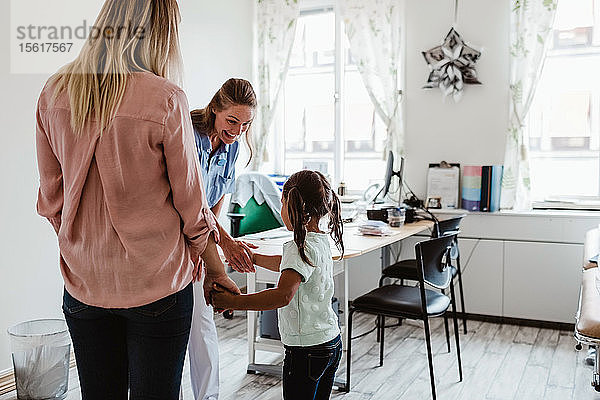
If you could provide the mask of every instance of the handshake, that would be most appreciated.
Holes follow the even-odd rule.
[[[211,305],[218,312],[235,309],[236,298],[241,292],[237,286],[227,275],[223,270],[217,271],[209,271],[207,268],[204,280],[204,293],[206,304]],[[254,255],[253,251],[257,246],[243,241],[224,236],[219,244],[228,263],[234,270],[242,273],[255,272],[254,263]]]
[[[206,302],[208,305],[212,305],[216,312],[220,312],[237,309],[241,292],[235,283],[225,274],[214,277],[207,274],[204,284],[204,293]]]

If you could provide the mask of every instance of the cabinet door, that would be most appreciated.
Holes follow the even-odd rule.
[[[464,287],[465,313],[497,316],[502,316],[503,255],[503,241],[472,239],[459,239],[459,245],[461,260],[462,279]],[[460,299],[458,285],[455,280],[455,290],[460,310]]]
[[[462,279],[464,287],[465,307],[465,312],[475,314],[498,316],[502,315],[503,242],[494,240],[464,239],[459,238],[459,246],[461,258]],[[430,238],[413,236],[402,241],[402,246],[400,250],[401,259],[415,258],[414,245],[418,242]],[[458,284],[455,280],[455,288],[459,310],[461,311]]]
[[[583,254],[583,245],[577,244],[567,244],[505,241],[504,260],[504,316],[511,317],[557,322],[574,323],[578,302],[578,297],[581,280],[581,262]]]
[[[415,246],[417,242],[427,240],[431,237],[427,236],[415,235],[404,239],[398,243],[391,246],[390,260],[392,264],[395,260],[395,257],[399,256],[398,260],[413,259],[415,258]]]

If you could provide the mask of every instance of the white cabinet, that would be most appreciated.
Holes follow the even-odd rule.
[[[495,240],[469,239],[459,239],[459,244],[461,259],[462,278],[464,287],[465,309],[466,313],[496,316],[502,316],[503,282],[503,241]],[[458,299],[458,284],[454,288]]]
[[[597,227],[600,222],[600,213],[584,212],[474,213],[456,211],[452,212],[440,212],[438,216],[442,218],[461,212],[468,214],[461,223],[459,242],[461,255],[466,313],[473,314],[566,323],[573,323],[577,307],[584,249],[583,244],[587,230]],[[361,276],[350,276],[352,285],[357,286],[364,292],[370,287],[374,287],[379,276],[378,260],[373,259],[361,265]],[[415,258],[414,246],[417,242],[429,239],[428,235],[412,236],[392,247],[389,260]]]
[[[574,316],[577,309],[578,296],[581,279],[581,261],[583,257],[583,245],[579,244],[500,240],[493,240],[482,238],[461,238],[459,240],[466,312],[472,314],[537,320],[555,322],[574,323]],[[425,236],[415,236],[402,241],[401,248],[393,250],[395,254],[400,251],[401,259],[415,258],[414,245],[419,241],[429,239]],[[457,298],[460,303],[457,284],[456,289]]]
[[[581,261],[583,257],[583,244],[544,243],[505,241],[504,248],[504,316],[510,317],[570,323],[574,323],[575,314],[577,310],[578,295],[581,281]]]

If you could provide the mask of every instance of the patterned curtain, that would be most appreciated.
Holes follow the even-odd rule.
[[[528,135],[524,125],[541,73],[552,28],[558,0],[512,0],[510,43],[510,100],[509,119],[502,185],[501,204],[502,209],[526,210],[531,208],[528,145]]]
[[[358,65],[358,69],[376,111],[387,127],[387,138],[384,152],[391,150],[398,154],[404,154],[404,134],[402,125],[401,94],[399,84],[399,80],[401,72],[402,9],[399,0],[339,0],[341,13],[345,23],[346,31],[352,54]]]
[[[253,145],[255,152],[250,168],[254,170],[258,170],[266,157],[266,146],[269,134],[274,118],[279,96],[287,75],[290,57],[295,35],[296,25],[299,14],[298,0],[257,0],[257,19],[256,23],[257,29],[257,84],[258,110],[252,136]]]

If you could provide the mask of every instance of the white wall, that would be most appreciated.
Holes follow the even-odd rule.
[[[421,52],[440,44],[452,25],[454,0],[408,1],[406,3],[406,83],[405,87],[406,181],[419,196],[425,196],[427,167],[428,163],[441,161],[458,162],[462,165],[486,165],[503,163],[506,130],[508,125],[509,35],[510,2],[506,0],[463,0],[459,2],[459,19],[457,30],[468,44],[475,48],[483,48],[483,53],[475,68],[483,85],[466,85],[461,102],[455,104],[451,98],[443,102],[439,89],[422,89],[429,71]]]
[[[48,223],[36,214],[35,210],[38,182],[34,136],[35,128],[35,106],[38,95],[49,75],[19,75],[10,73],[9,54],[9,30],[10,24],[9,1],[1,1],[0,6],[0,23],[5,28],[0,36],[0,114],[2,146],[0,146],[0,177],[3,189],[0,203],[0,372],[12,366],[6,329],[16,323],[34,318],[62,317],[61,309],[62,283],[58,265],[58,251],[55,234]],[[232,76],[250,78],[252,61],[252,26],[253,2],[246,0],[180,0],[182,17],[181,36],[182,49],[186,65],[186,89],[192,107],[205,105],[224,80]]]
[[[254,1],[248,0],[221,0],[217,1],[205,0],[179,0],[182,17],[180,36],[185,67],[185,86],[191,109],[205,107],[214,94],[227,79],[233,77],[246,79],[251,81],[252,73],[253,33]]]
[[[484,48],[476,69],[483,86],[466,85],[461,101],[457,104],[451,99],[442,100],[441,92],[437,89],[423,90],[422,86],[426,82],[429,70],[421,52],[439,45],[453,24],[453,0],[433,0],[423,1],[405,0],[406,26],[406,67],[404,99],[406,161],[405,166],[405,181],[418,196],[424,199],[426,195],[426,180],[428,164],[441,161],[480,165],[502,164],[503,160],[508,113],[509,45],[509,18],[510,2],[506,0],[463,0],[459,2],[460,12],[457,30],[466,42],[475,48]],[[350,261],[350,299],[365,293],[377,285],[381,266],[378,252]]]

